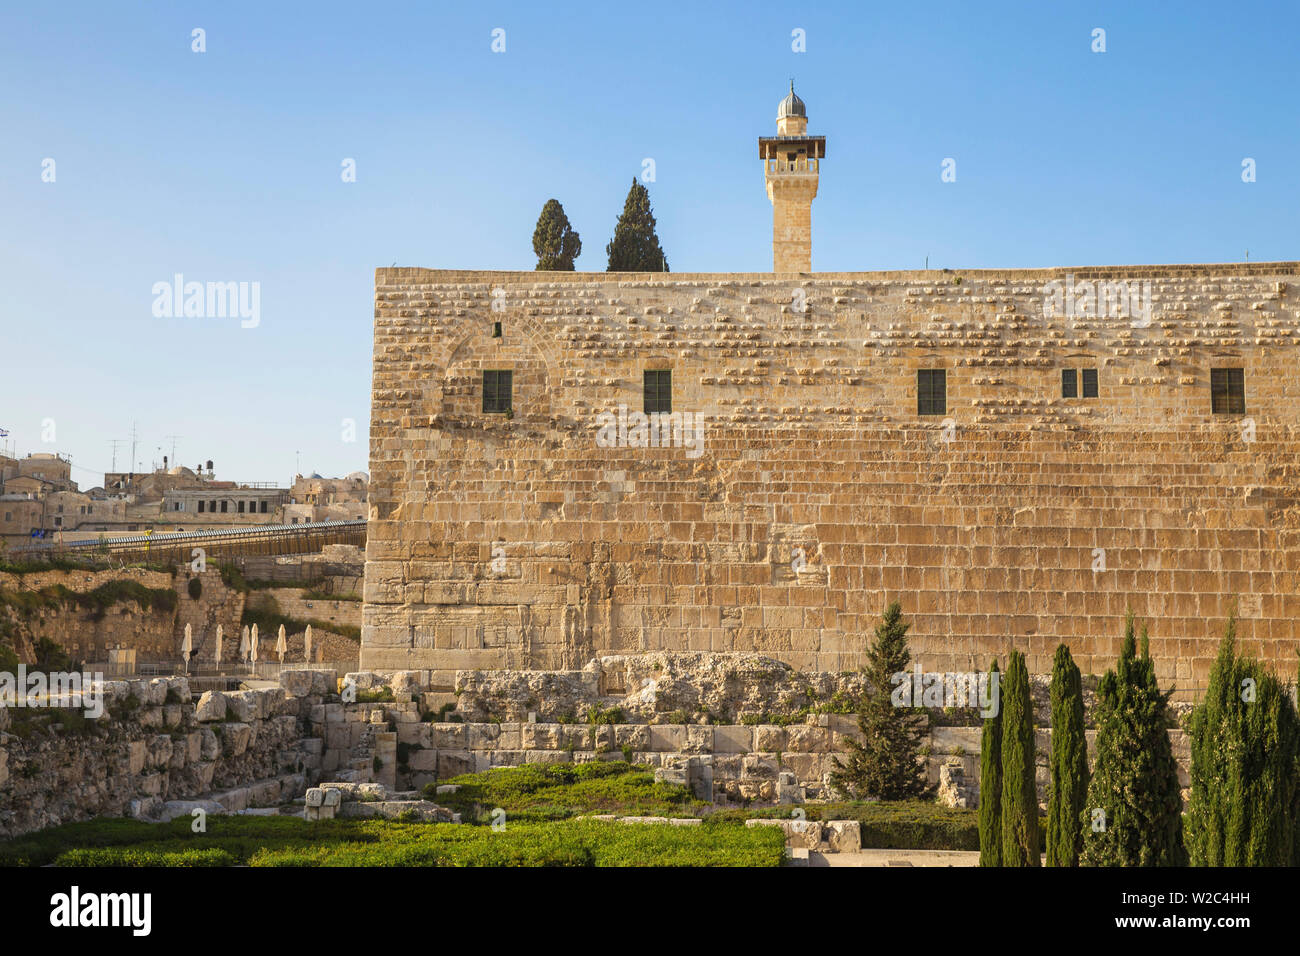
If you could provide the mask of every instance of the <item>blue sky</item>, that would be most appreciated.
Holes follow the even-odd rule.
[[[1012,267],[1265,260],[1297,259],[1300,172],[1295,3],[563,4],[226,3],[9,4],[0,15],[0,307],[6,350],[0,380],[0,420],[16,450],[70,453],[82,488],[98,484],[111,461],[109,440],[141,435],[136,458],[143,468],[175,446],[182,465],[213,459],[220,478],[289,481],[296,468],[331,475],[367,468],[373,269],[378,266],[532,269],[531,232],[545,199],[559,198],[585,244],[578,268],[597,271],[631,180],[652,157],[657,178],[648,186],[673,271],[768,271],[772,212],[763,190],[756,137],[773,134],[775,110],[791,76],[828,151],[813,212],[814,270]],[[238,319],[154,317],[152,287],[180,272],[187,280],[259,282],[260,325],[243,329]],[[956,159],[956,182],[940,182],[941,163]],[[206,31],[206,53],[191,52],[193,28]],[[1242,183],[1241,162],[1255,159],[1257,181]],[[792,30],[805,30],[807,52],[792,52]],[[505,53],[491,52],[493,29],[505,29]],[[1091,52],[1096,27],[1106,30],[1106,53]],[[356,160],[356,182],[342,182],[342,162]],[[55,182],[42,182],[44,159],[55,160]],[[343,419],[356,420],[356,441],[344,441]]]

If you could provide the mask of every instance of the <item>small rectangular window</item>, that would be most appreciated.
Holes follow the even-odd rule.
[[[660,413],[672,413],[672,399],[671,370],[645,370],[643,382],[644,386],[644,410],[645,414]]]
[[[1098,385],[1097,370],[1093,368],[1082,370],[1082,394],[1083,398],[1098,398]]]
[[[198,500],[198,513],[205,513],[205,502],[202,500]]]
[[[1212,413],[1217,414],[1245,414],[1244,389],[1244,370],[1240,368],[1213,368],[1211,372]]]
[[[268,503],[265,499],[260,502],[260,513],[267,513],[268,509]]]
[[[483,370],[482,388],[483,392],[482,409],[484,414],[502,414],[512,411],[512,370]]]
[[[946,369],[920,369],[918,373],[918,415],[946,415]]]
[[[241,514],[245,512],[245,502],[241,499],[237,504],[237,511]]]
[[[220,513],[227,513],[228,509],[228,501],[222,500],[220,504]]]
[[[1062,398],[1067,399],[1078,398],[1077,379],[1076,369],[1062,369]]]

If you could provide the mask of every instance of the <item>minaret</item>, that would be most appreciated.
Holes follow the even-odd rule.
[[[773,205],[773,271],[778,273],[811,272],[811,202],[818,192],[819,160],[825,156],[825,136],[807,136],[807,117],[805,103],[795,94],[792,80],[790,91],[778,106],[777,136],[759,138],[760,157],[764,162],[766,190]]]

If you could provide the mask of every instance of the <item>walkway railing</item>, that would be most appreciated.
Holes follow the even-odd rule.
[[[97,556],[164,563],[191,560],[193,548],[202,548],[209,559],[215,556],[299,554],[317,551],[329,544],[349,544],[365,546],[367,522],[364,518],[289,525],[271,525],[202,531],[123,536],[68,543],[35,545],[11,551],[11,557],[24,559],[62,557],[93,559]]]

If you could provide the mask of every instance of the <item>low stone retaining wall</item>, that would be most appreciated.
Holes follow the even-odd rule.
[[[567,723],[532,720],[445,722],[428,719],[456,697],[431,687],[428,672],[350,673],[340,682],[333,670],[285,669],[274,688],[193,694],[186,678],[105,682],[105,715],[97,720],[36,708],[0,709],[0,839],[74,820],[113,815],[165,820],[208,800],[228,813],[287,804],[322,781],[345,785],[379,784],[388,797],[342,801],[346,814],[440,818],[418,798],[423,785],[471,772],[531,763],[559,763],[625,759],[654,770],[658,779],[689,785],[699,798],[716,802],[787,802],[836,798],[828,778],[847,738],[858,733],[852,714],[810,714],[793,724]],[[928,773],[945,803],[975,807],[978,802],[980,727],[938,727],[929,735],[925,750]],[[1050,731],[1037,730],[1039,800],[1045,802]],[[1183,785],[1187,787],[1188,741],[1182,731],[1170,731]]]
[[[43,708],[0,708],[0,837],[9,837],[54,825],[97,817],[131,816],[162,820],[178,812],[175,802],[209,800],[232,812],[283,803],[301,795],[309,783],[319,779],[323,741],[310,735],[310,712],[334,686],[334,675],[321,672],[286,672],[281,687],[224,694],[207,692],[194,701],[186,678],[104,682],[104,715],[93,720],[81,710],[55,711]]]

